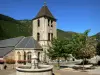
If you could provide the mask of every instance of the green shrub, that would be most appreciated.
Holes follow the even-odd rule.
[[[97,65],[100,65],[100,61],[98,61]]]
[[[84,63],[84,65],[87,65],[91,63],[87,60],[85,60]],[[82,65],[83,65],[83,61],[79,64]]]

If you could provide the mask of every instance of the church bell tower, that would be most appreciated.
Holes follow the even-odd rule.
[[[45,2],[44,4],[36,16],[32,21],[33,29],[33,33],[32,34],[33,38],[39,42],[43,49],[43,51],[40,56],[41,61],[46,61],[47,63],[48,59],[46,53],[47,53],[47,49],[49,48],[50,43],[52,40],[52,39],[57,37],[56,26],[56,19],[55,18],[50,11],[47,6]]]

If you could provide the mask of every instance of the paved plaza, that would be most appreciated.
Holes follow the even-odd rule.
[[[84,72],[72,71],[60,70],[56,70],[55,73],[55,75],[97,75],[95,74],[89,74],[86,72]]]
[[[9,69],[5,70],[0,70],[0,75],[16,75],[16,70],[14,69]]]
[[[94,70],[92,70],[88,72],[82,72],[70,70],[66,69],[54,70],[55,75],[100,75],[100,68]],[[16,70],[14,69],[9,69],[5,70],[0,70],[0,75],[16,75]]]
[[[96,67],[96,69],[87,70],[87,72],[82,72],[78,70],[74,70],[70,68],[70,67],[75,66],[75,65],[77,62],[69,62],[70,63],[64,64],[64,65],[69,66],[69,68],[61,68],[60,70],[56,70],[56,69],[54,69],[54,73],[55,75],[100,75],[100,67],[98,66],[98,67]],[[16,75],[16,70],[15,69],[8,68],[7,70],[0,70],[0,75]],[[78,61],[79,62],[79,61]],[[63,64],[62,64],[63,65]]]

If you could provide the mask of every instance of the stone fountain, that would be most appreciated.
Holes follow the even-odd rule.
[[[31,66],[28,65],[24,66],[20,66],[16,68],[16,75],[52,75],[53,73],[53,66],[49,65],[39,65],[38,62],[38,58],[37,53],[38,52],[34,51],[32,52],[31,65]]]

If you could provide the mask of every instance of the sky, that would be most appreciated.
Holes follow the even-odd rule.
[[[100,32],[100,0],[46,0],[47,5],[50,10],[54,16],[57,20],[57,28],[60,29],[64,30],[65,31],[70,31],[82,33],[86,30],[89,29],[91,29],[91,33],[90,31],[89,35],[93,35],[99,32]],[[45,0],[0,0],[0,14],[3,14],[11,17],[17,20],[29,19],[30,20],[34,18],[37,14],[43,5]]]

